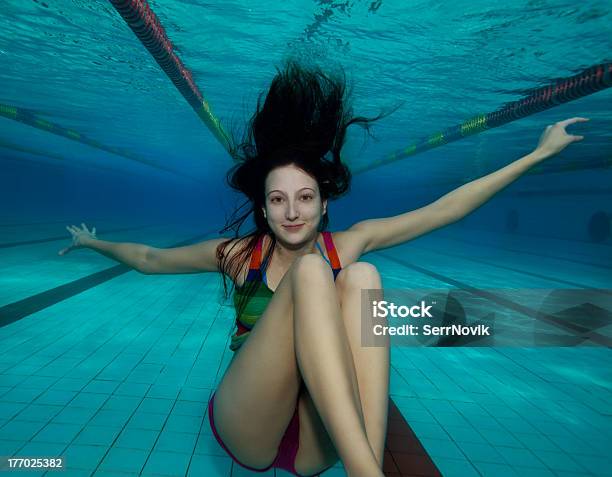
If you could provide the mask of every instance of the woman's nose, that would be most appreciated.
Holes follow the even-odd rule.
[[[286,216],[288,219],[292,219],[298,216],[298,212],[297,208],[294,203],[288,202],[288,206],[286,212]]]

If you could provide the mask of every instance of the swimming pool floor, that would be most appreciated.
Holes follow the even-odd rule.
[[[67,240],[54,238],[63,226],[35,225],[2,231],[2,243],[15,243],[25,235],[51,238],[47,241],[0,248],[0,318],[10,321],[0,328],[0,456],[65,456],[68,468],[62,476],[112,476],[135,475],[196,476],[289,475],[281,471],[255,474],[241,470],[218,446],[207,423],[206,404],[231,357],[228,345],[233,310],[219,304],[221,287],[218,275],[143,275],[126,269],[106,276],[103,272],[117,263],[90,251],[76,251],[64,257],[56,256]],[[426,461],[430,458],[442,475],[454,477],[487,476],[611,476],[612,406],[610,351],[606,348],[393,348],[392,352],[390,424],[385,457],[385,475],[435,475]],[[452,282],[474,286],[566,288],[572,286],[608,288],[610,274],[609,247],[585,245],[570,253],[562,242],[541,241],[546,247],[534,254],[524,240],[484,234],[476,244],[445,232],[363,258],[379,267],[385,287],[443,288]],[[168,246],[202,232],[152,225],[108,234],[108,239]],[[345,475],[340,463],[323,476]],[[411,432],[425,451],[421,454],[409,437]],[[54,475],[50,472],[23,472],[19,475]],[[37,299],[47,303],[30,314]],[[531,246],[541,240],[529,238]]]

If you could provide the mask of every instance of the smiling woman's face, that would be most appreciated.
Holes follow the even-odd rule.
[[[288,165],[273,169],[268,175],[265,182],[265,201],[264,214],[271,229],[277,238],[281,238],[285,243],[298,244],[317,235],[320,221],[327,208],[327,200],[322,202],[317,181],[301,169],[294,165]]]

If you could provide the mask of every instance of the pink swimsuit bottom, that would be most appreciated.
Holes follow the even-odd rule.
[[[272,468],[277,468],[282,469],[298,477],[313,477],[321,473],[314,474],[310,476],[304,476],[298,473],[295,468],[295,461],[299,446],[299,422],[298,409],[297,405],[289,424],[283,436],[278,449],[278,453],[274,461],[268,467],[261,469],[254,468],[246,465],[237,460],[236,458],[229,450],[222,441],[214,424],[213,411],[215,392],[209,401],[208,410],[209,419],[211,428],[216,439],[221,446],[236,463],[245,468],[255,472],[264,472]],[[329,466],[321,472],[324,472],[333,466]]]

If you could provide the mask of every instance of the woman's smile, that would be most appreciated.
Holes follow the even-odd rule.
[[[301,223],[303,224],[289,225],[283,225],[287,230],[292,231],[296,231],[301,229],[301,227],[305,224]]]

